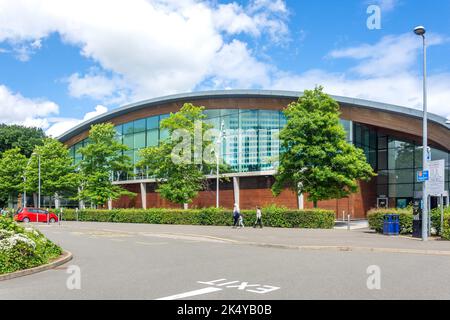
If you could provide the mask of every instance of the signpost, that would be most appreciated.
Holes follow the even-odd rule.
[[[429,180],[429,171],[427,170],[423,171],[418,171],[417,174],[417,182],[425,182]]]
[[[443,200],[445,192],[445,159],[440,160],[430,161],[428,166],[429,170],[429,180],[425,182],[427,185],[428,196],[432,196],[439,197],[440,201],[439,201],[441,209],[441,234],[442,232],[443,221],[444,211],[444,205]]]
[[[429,161],[429,178],[427,182],[427,188],[429,196],[434,196],[439,197],[444,194],[445,190],[445,160],[441,160]]]

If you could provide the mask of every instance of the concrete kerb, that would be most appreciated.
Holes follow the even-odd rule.
[[[0,275],[0,281],[8,280],[29,275],[49,270],[53,269],[66,263],[70,261],[73,257],[72,253],[68,251],[63,251],[63,254],[59,257],[47,264],[28,269],[18,271],[2,275]]]

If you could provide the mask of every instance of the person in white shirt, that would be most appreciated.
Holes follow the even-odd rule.
[[[261,229],[262,227],[263,229],[262,220],[262,213],[260,207],[256,207],[256,219],[255,223],[253,227],[256,228],[256,225],[259,225]]]
[[[239,216],[238,220],[239,220],[238,224],[238,228],[244,228],[244,224],[243,221],[244,217],[242,213],[240,211]]]

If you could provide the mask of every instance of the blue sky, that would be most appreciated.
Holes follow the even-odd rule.
[[[421,40],[411,32],[414,26],[421,24],[427,26],[429,43],[430,111],[446,117],[450,115],[450,0],[433,0],[424,5],[415,0],[347,0],[343,1],[321,0],[313,1],[295,0],[206,1],[184,0],[0,0],[0,122],[42,127],[51,135],[56,136],[84,120],[130,102],[175,93],[203,90],[248,88],[298,90],[310,89],[320,83],[328,93],[375,100],[421,109]],[[375,4],[380,11],[380,29],[369,29],[367,8]]]

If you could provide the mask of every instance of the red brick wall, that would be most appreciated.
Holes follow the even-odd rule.
[[[376,207],[376,179],[373,179],[369,182],[359,182],[359,192],[351,195],[349,197],[341,199],[335,199],[318,202],[318,207],[321,208],[335,211],[337,219],[341,220],[343,211],[344,211],[344,217],[346,220],[349,213],[352,219],[362,219],[366,218],[366,213],[372,208]],[[305,204],[305,208],[313,208],[313,203],[308,200],[306,195]]]
[[[198,197],[194,199],[190,206],[194,208],[211,207],[216,207],[216,191],[200,191]],[[234,190],[219,190],[219,206],[226,208],[233,208],[235,202],[234,197]]]
[[[113,201],[113,208],[142,208],[140,188],[140,184],[129,184],[127,185],[122,186],[122,187],[131,192],[136,193],[136,196],[134,197],[127,196],[123,196],[118,199]]]
[[[376,206],[376,179],[373,179],[369,182],[359,182],[359,192],[351,195],[349,197],[337,200],[335,199],[318,202],[318,207],[324,209],[333,210],[336,214],[336,219],[342,219],[343,210],[345,220],[350,213],[352,219],[356,219],[365,218],[367,211]],[[270,189],[270,180],[268,180],[268,187],[246,188],[241,188],[239,193],[240,197],[240,207],[243,209],[252,209],[258,206],[266,206],[272,204],[283,206],[294,209],[298,208],[298,201],[295,193],[287,189],[282,192],[278,197],[274,197]],[[113,208],[142,208],[140,189],[140,184],[129,184],[123,186],[130,191],[136,193],[136,197],[123,196],[119,199],[113,202]],[[155,207],[180,208],[183,206],[171,202],[165,199],[148,187],[147,194],[147,208]],[[216,204],[216,194],[214,190],[212,191],[201,191],[190,205],[191,208],[214,207]],[[234,195],[234,190],[220,190],[220,207],[232,208],[235,202]],[[304,204],[304,208],[313,208],[313,203],[309,201],[307,195],[305,195]]]
[[[283,206],[294,209],[298,208],[298,202],[295,193],[289,190],[284,190],[278,197],[274,197],[270,189],[240,189],[240,207],[243,209],[253,209],[257,206],[266,206],[272,204]]]

